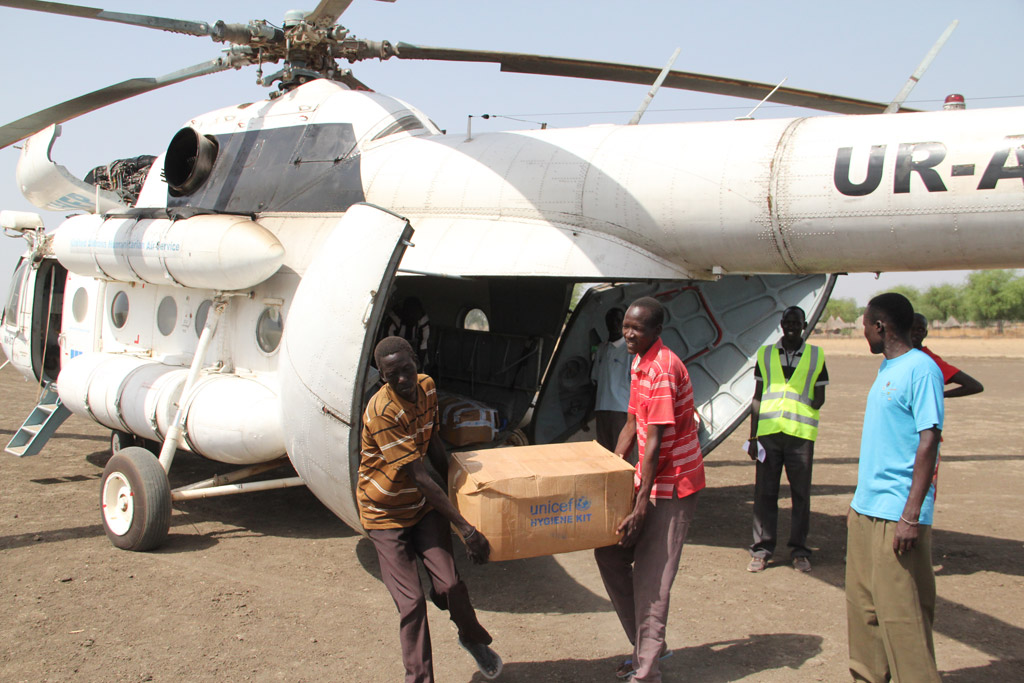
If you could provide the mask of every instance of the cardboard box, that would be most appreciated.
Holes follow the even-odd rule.
[[[440,417],[439,431],[442,438],[451,445],[458,446],[486,443],[494,440],[498,430],[498,414],[496,410],[478,401],[455,395],[446,395],[439,398],[438,405]]]
[[[561,553],[610,545],[620,540],[615,530],[620,521],[631,511],[633,498],[633,467],[595,442],[583,442],[472,451],[453,453],[449,468],[449,488],[451,500],[467,520],[485,534],[491,545],[491,559],[497,561]]]

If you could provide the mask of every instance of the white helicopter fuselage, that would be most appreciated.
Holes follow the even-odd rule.
[[[366,199],[409,217],[417,227],[417,241],[442,248],[409,254],[414,264],[464,261],[456,245],[502,238],[502,223],[519,222],[556,229],[599,265],[600,275],[618,274],[600,255],[624,247],[684,276],[702,278],[725,273],[805,273],[1005,267],[1020,264],[1024,255],[1024,183],[1024,156],[1018,135],[1024,108],[915,114],[631,126],[596,126],[580,129],[483,134],[467,141],[463,135],[397,141],[363,154]],[[515,252],[517,269],[544,268],[530,245]]]
[[[749,361],[757,346],[775,336],[785,288],[751,291],[741,275],[1012,267],[1024,264],[1024,152],[1020,149],[1022,109],[605,127],[484,134],[442,133],[424,115],[396,98],[351,90],[319,79],[269,101],[222,109],[188,123],[200,135],[216,141],[216,162],[194,190],[170,193],[157,160],[132,213],[74,217],[57,229],[51,245],[57,259],[67,271],[60,333],[60,395],[73,411],[120,431],[162,441],[180,404],[186,414],[182,445],[215,460],[241,464],[269,461],[286,452],[309,489],[349,524],[358,528],[353,494],[366,370],[396,269],[409,281],[405,295],[421,289],[437,309],[437,320],[457,319],[448,291],[457,287],[497,308],[496,300],[515,301],[519,323],[501,323],[495,331],[510,337],[544,340],[537,380],[551,357],[551,342],[571,333],[562,329],[568,282],[704,281],[685,288],[698,292],[703,317],[719,336],[685,358],[706,354],[707,381],[697,389],[705,442],[719,442],[745,415],[752,389]],[[229,296],[195,386],[181,396],[207,313],[218,297]],[[540,300],[508,298],[507,282],[532,282],[553,296],[544,330],[530,328],[527,308],[545,306]],[[39,361],[16,351],[28,342],[6,328],[32,328],[30,317],[5,327],[4,350],[25,375],[40,376]],[[821,311],[831,287],[802,291],[791,301]],[[517,425],[533,395],[510,415]],[[544,384],[556,382],[554,364]]]
[[[271,102],[217,111],[192,122],[201,133],[218,136],[251,136],[255,130],[351,125],[352,141],[344,155],[359,162],[359,188],[346,187],[345,196],[303,202],[314,210],[345,209],[356,197],[409,218],[417,231],[417,247],[405,262],[428,271],[463,272],[476,258],[515,274],[545,273],[576,276],[558,256],[586,255],[594,277],[705,277],[728,273],[801,273],[1008,267],[1024,260],[1024,234],[1018,229],[1024,210],[1024,150],[1020,150],[1022,108],[909,114],[626,126],[602,125],[576,129],[438,135],[424,115],[399,100],[372,93],[355,92],[326,81],[315,81]],[[166,188],[158,182],[141,197],[139,205],[166,205]],[[305,159],[301,140],[288,159],[301,165],[338,163],[338,158]],[[397,120],[416,117],[415,130],[386,134]],[[502,262],[487,259],[487,250],[467,251],[473,243],[489,243]],[[249,142],[247,163],[259,164],[259,142]],[[523,258],[510,259],[511,245],[525,245]],[[544,264],[545,250],[535,246],[555,248],[554,264]],[[258,202],[251,202],[244,211],[259,211]],[[631,265],[627,251],[641,260]]]

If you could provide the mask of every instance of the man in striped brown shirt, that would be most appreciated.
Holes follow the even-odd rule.
[[[407,683],[431,683],[434,679],[426,603],[415,558],[420,558],[431,579],[431,599],[439,609],[447,610],[458,630],[460,644],[473,656],[484,678],[495,679],[502,669],[501,659],[489,646],[493,639],[478,621],[467,590],[454,565],[450,525],[454,525],[462,537],[470,558],[477,563],[486,563],[490,550],[489,541],[460,514],[426,469],[425,455],[443,476],[447,470],[447,458],[437,430],[437,398],[433,379],[417,372],[415,352],[404,338],[391,336],[378,343],[373,354],[385,386],[371,398],[364,415],[357,496],[362,523],[377,551],[382,578],[400,613],[400,638]]]
[[[631,368],[631,388],[627,422],[620,435],[615,452],[624,459],[638,440],[640,457],[634,480],[636,495],[633,511],[617,526],[622,537],[617,545],[595,549],[595,556],[606,590],[629,640],[634,647],[631,658],[624,661],[617,671],[618,677],[647,682],[662,682],[659,661],[671,655],[665,643],[670,591],[677,572],[684,542],[696,511],[697,494],[705,485],[704,467],[695,417],[693,389],[686,369],[676,354],[660,341],[665,310],[655,298],[644,297],[632,302],[623,319],[623,333],[629,353],[635,354]]]

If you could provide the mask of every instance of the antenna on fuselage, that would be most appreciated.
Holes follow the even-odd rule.
[[[769,100],[774,93],[785,83],[788,77],[785,77],[745,116],[736,118],[737,121],[744,120],[753,120],[753,115],[765,102]]]
[[[901,90],[885,109],[883,113],[887,114],[897,112],[918,82],[958,25],[959,21],[955,19],[946,29],[924,58],[915,71],[909,78]]]
[[[680,53],[681,48],[676,48],[673,54],[654,82],[635,113],[628,123],[628,125],[634,125],[638,124],[653,98],[659,90],[675,62]]]

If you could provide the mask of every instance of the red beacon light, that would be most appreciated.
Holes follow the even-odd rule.
[[[959,94],[950,94],[945,99],[943,107],[944,110],[962,110],[966,109],[965,99],[963,95]]]

